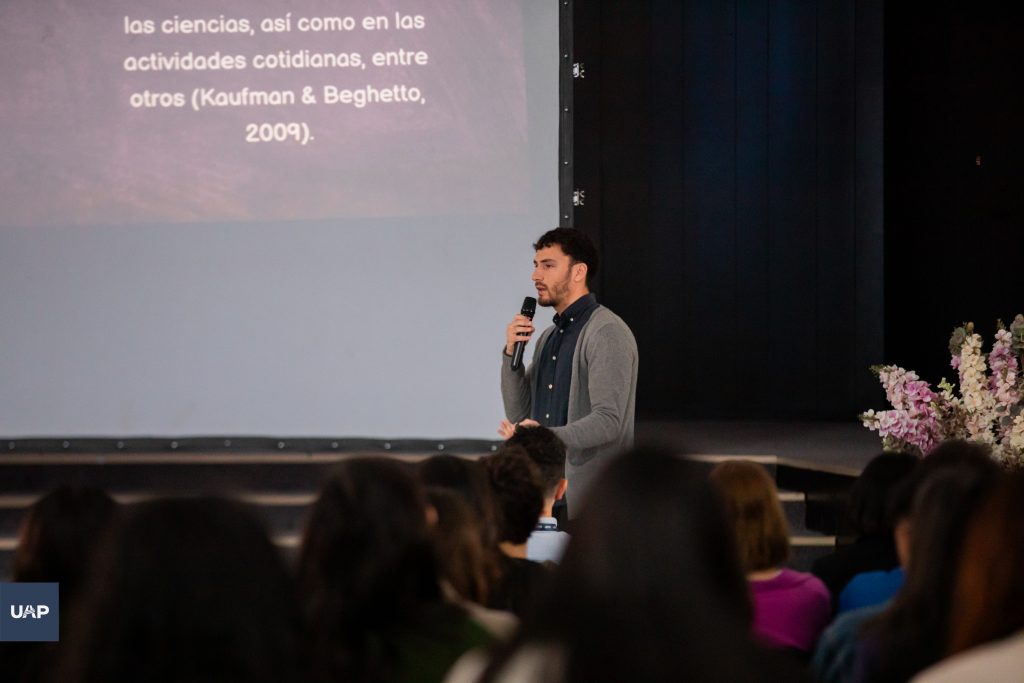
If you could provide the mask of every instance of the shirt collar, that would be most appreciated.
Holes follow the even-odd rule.
[[[556,314],[553,318],[553,323],[558,327],[563,329],[569,326],[574,320],[593,308],[597,306],[596,296],[592,293],[588,293],[575,301],[560,314]]]
[[[536,526],[536,530],[541,531],[553,531],[558,530],[558,526],[556,518],[544,516],[540,517]]]

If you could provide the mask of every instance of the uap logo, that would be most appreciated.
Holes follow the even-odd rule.
[[[17,605],[11,604],[10,609],[11,617],[15,619],[41,619],[50,613],[50,607],[44,604],[34,605]]]
[[[59,588],[58,583],[0,583],[0,641],[59,641],[59,629],[60,611]]]

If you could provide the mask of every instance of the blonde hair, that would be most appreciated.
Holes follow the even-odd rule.
[[[751,461],[734,460],[718,464],[711,472],[710,479],[721,494],[727,516],[734,526],[740,558],[744,569],[747,573],[779,567],[787,561],[790,552],[789,531],[774,481],[762,466]]]

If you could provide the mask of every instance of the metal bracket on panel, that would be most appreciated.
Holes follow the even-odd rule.
[[[572,66],[572,70],[573,78],[585,78],[585,73],[584,64],[581,62],[575,62]]]
[[[585,202],[585,191],[578,189],[574,189],[573,194],[573,206],[583,206]]]

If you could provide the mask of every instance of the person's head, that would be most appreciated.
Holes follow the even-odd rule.
[[[907,680],[923,669],[939,660],[945,652],[949,635],[950,614],[957,560],[960,555],[968,521],[996,480],[998,473],[983,465],[961,463],[938,467],[924,473],[917,488],[909,518],[910,550],[904,585],[883,614],[866,626],[866,631],[880,646],[873,680]]]
[[[851,487],[848,511],[848,515],[856,532],[863,536],[878,536],[889,537],[893,532],[893,521],[889,514],[889,506],[894,492],[916,468],[921,460],[915,455],[896,452],[880,454],[871,460]]]
[[[564,654],[566,671],[562,680],[684,680],[700,682],[726,680],[767,680],[750,637],[751,608],[747,587],[736,553],[732,530],[726,521],[718,495],[708,481],[701,466],[660,449],[638,448],[609,462],[593,483],[592,492],[582,505],[578,528],[548,591],[527,616],[512,649],[524,644],[554,645]],[[488,674],[494,676],[504,660],[499,657]]]
[[[41,498],[30,507],[22,523],[13,560],[12,580],[18,582],[56,582],[60,584],[61,602],[67,607],[77,594],[91,558],[105,531],[115,517],[119,506],[107,493],[97,488],[81,486],[61,486]]]
[[[711,472],[710,479],[720,492],[724,503],[727,517],[733,524],[742,564],[747,573],[776,568],[784,564],[788,558],[790,549],[788,527],[775,484],[765,468],[754,462],[738,460],[730,460],[717,464]]]
[[[96,554],[89,585],[78,610],[74,610],[57,680],[77,682],[92,681],[261,681],[270,682],[303,680],[300,613],[289,571],[254,513],[241,503],[210,497],[147,501],[128,508]]]
[[[424,490],[408,470],[395,461],[379,458],[356,458],[342,461],[326,480],[310,512],[299,556],[297,574],[316,668],[337,680],[366,680],[382,675],[388,665],[384,634],[417,621],[429,607],[440,602],[440,590],[428,528],[429,507]]]
[[[897,551],[901,565],[905,568],[909,566],[912,554],[913,526],[912,516],[914,504],[920,488],[937,473],[951,469],[964,472],[967,477],[995,478],[1000,472],[1000,468],[991,456],[991,449],[988,445],[956,439],[942,442],[893,487],[887,506],[886,523],[893,531]]]
[[[1017,472],[1000,481],[970,520],[960,554],[953,599],[949,653],[954,654],[982,644],[1006,637],[1024,628],[1024,526],[1021,522],[1021,506],[1024,499],[1024,474]]]
[[[428,489],[442,489],[452,491],[460,495],[470,503],[480,523],[481,529],[481,542],[486,550],[496,549],[497,545],[499,512],[487,471],[480,461],[449,455],[437,455],[421,461],[416,469],[417,478]]]
[[[928,454],[922,461],[922,470],[926,473],[939,469],[949,467],[966,467],[993,473],[999,471],[999,466],[993,458],[991,447],[987,444],[959,439],[951,439],[941,443]]]
[[[566,446],[548,427],[537,426],[535,427],[517,427],[514,433],[506,442],[506,446],[517,446],[522,448],[539,469],[544,488],[546,504],[550,504],[562,497],[566,491],[567,483],[565,476]]]
[[[500,510],[499,541],[515,545],[525,544],[536,526],[544,504],[543,485],[539,469],[529,457],[523,448],[516,446],[507,447],[483,460]]]
[[[535,252],[533,279],[538,292],[538,304],[553,307],[559,312],[581,296],[589,292],[589,285],[595,280],[598,264],[597,249],[587,235],[581,231],[570,228],[556,228],[543,234],[533,246]]]
[[[489,559],[481,541],[480,522],[468,501],[453,491],[437,488],[428,490],[428,500],[437,513],[437,522],[432,528],[431,533],[439,576],[462,598],[480,604],[486,604],[490,593],[492,577],[489,573]]]

